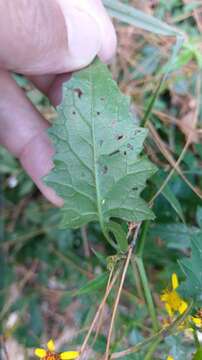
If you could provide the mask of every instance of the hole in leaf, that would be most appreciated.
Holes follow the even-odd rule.
[[[122,140],[124,136],[122,135],[118,135],[117,138],[118,141]]]
[[[111,156],[115,155],[119,153],[119,150],[117,150],[113,152],[108,155]]]
[[[100,114],[99,110],[97,113],[98,117]]]
[[[131,190],[136,191],[139,189],[136,187],[135,187]]]
[[[102,169],[102,174],[104,175],[108,172],[108,168],[105,164]]]
[[[101,97],[100,100],[103,101],[106,99],[103,97]]]
[[[78,88],[77,88],[75,89],[74,90],[76,94],[77,92],[78,97],[81,98],[83,94],[82,90]]]
[[[129,142],[127,145],[127,147],[128,149],[133,150],[134,149],[133,144],[132,146]]]
[[[76,112],[74,111],[71,113],[74,115],[76,115]]]
[[[127,152],[125,151],[123,153],[125,157],[127,154]]]

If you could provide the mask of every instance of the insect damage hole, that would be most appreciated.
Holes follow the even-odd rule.
[[[124,137],[125,136],[121,134],[122,135],[119,135],[115,138],[119,141],[122,140]]]
[[[75,90],[74,88],[74,91],[78,96],[80,99],[83,95],[83,93],[81,89],[80,88],[76,88]]]
[[[134,150],[133,144],[132,146],[129,142],[127,145],[127,147],[128,149],[133,150]]]
[[[102,169],[102,174],[105,175],[108,171],[108,166],[104,165]]]

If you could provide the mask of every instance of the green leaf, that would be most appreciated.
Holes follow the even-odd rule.
[[[107,282],[108,277],[109,275],[107,272],[96,277],[95,279],[91,280],[88,282],[78,290],[74,292],[73,292],[72,296],[77,296],[90,294],[100,289],[104,288]]]
[[[202,229],[202,207],[198,207],[197,209],[197,213],[196,218],[197,216],[197,222],[201,229]]]
[[[185,222],[185,218],[184,217],[182,208],[180,203],[173,192],[168,184],[167,184],[163,189],[161,193],[164,197],[169,203],[178,215],[183,222]],[[152,181],[156,186],[159,189],[163,183],[165,179],[165,176],[161,173],[158,172],[152,179]]]
[[[139,10],[138,10],[131,6],[124,4],[119,1],[115,0],[103,0],[103,2],[111,16],[116,18],[124,22],[142,29],[161,35],[168,36],[175,36],[180,34],[179,30],[175,28],[170,26],[164,22]]]
[[[106,268],[107,264],[107,261],[104,255],[97,251],[93,248],[91,248],[92,251],[95,255],[99,261],[101,265],[105,266]]]
[[[153,238],[159,238],[164,241],[165,241],[167,247],[172,249],[176,249],[183,250],[186,248],[190,247],[190,245],[191,239],[193,234],[200,234],[200,230],[198,228],[194,227],[189,227],[184,224],[178,223],[167,223],[165,224],[156,224],[151,228],[150,232],[150,236]]]
[[[202,347],[198,348],[198,349],[194,355],[193,358],[193,360],[202,360]]]
[[[64,200],[64,206],[62,210],[63,218],[62,227],[78,228],[92,221],[99,221],[104,233],[111,218],[119,218],[123,220],[137,222],[147,219],[153,219],[154,215],[145,202],[141,199],[140,194],[144,188],[146,181],[155,171],[155,167],[144,156],[140,156],[145,138],[147,134],[147,130],[137,126],[130,110],[130,99],[121,94],[117,85],[112,79],[111,74],[105,65],[96,60],[91,66],[74,74],[69,82],[64,85],[63,101],[58,110],[58,119],[49,132],[56,150],[54,159],[55,167],[51,173],[46,179],[46,183],[53,188]]]
[[[112,232],[115,237],[116,240],[118,245],[119,251],[126,252],[128,248],[127,234],[123,229],[121,225],[112,221],[110,221],[109,225],[108,230]]]
[[[186,277],[186,281],[182,283],[181,288],[184,297],[190,299],[190,298],[195,300],[195,304],[196,306],[197,302],[201,304],[202,300],[202,232],[200,232],[200,233],[196,235],[196,234],[192,236],[191,245],[191,257],[188,259],[184,259],[179,262],[182,269]]]

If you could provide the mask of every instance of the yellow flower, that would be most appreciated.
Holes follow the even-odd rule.
[[[173,360],[175,359],[171,356],[169,356],[168,355],[167,360]]]
[[[73,360],[78,358],[79,356],[79,352],[73,351],[71,351],[63,352],[59,354],[55,352],[55,344],[53,340],[50,340],[47,344],[47,349],[49,350],[46,350],[42,348],[37,348],[35,351],[35,355],[41,359],[46,360]]]
[[[200,317],[196,314],[196,315],[191,317],[191,321],[193,322],[196,327],[201,328],[202,328],[202,318]]]
[[[186,310],[188,306],[188,305],[181,297],[177,292],[176,290],[179,286],[178,278],[176,273],[174,273],[172,274],[172,278],[171,280],[172,286],[171,290],[169,289],[164,290],[164,291],[161,296],[161,302],[162,300],[165,304],[165,307],[170,317],[173,317],[177,311],[179,314],[183,314]]]

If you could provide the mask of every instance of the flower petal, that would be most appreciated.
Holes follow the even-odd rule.
[[[73,351],[66,351],[68,352],[64,352],[60,354],[60,359],[63,360],[73,360],[79,357],[79,352]]]
[[[167,302],[169,298],[169,293],[167,292],[165,292],[161,294],[160,297],[161,301],[163,302]]]
[[[196,317],[191,317],[191,319],[196,326],[198,327],[202,327],[202,320],[200,318]]]
[[[169,356],[168,355],[167,360],[173,360],[175,359],[171,356]]]
[[[50,342],[47,343],[48,350],[51,352],[54,352],[55,350],[55,344],[53,340],[52,339],[48,341]]]
[[[35,349],[35,355],[40,358],[45,358],[47,353],[44,349],[40,348],[36,348],[38,349]]]
[[[175,290],[179,287],[179,283],[178,278],[176,273],[173,273],[172,276],[172,286],[173,290]]]
[[[180,314],[183,314],[186,310],[188,306],[188,304],[184,301],[182,300],[181,302],[178,310]]]
[[[173,316],[173,312],[171,307],[167,302],[165,305],[166,310],[168,313],[171,318]]]

